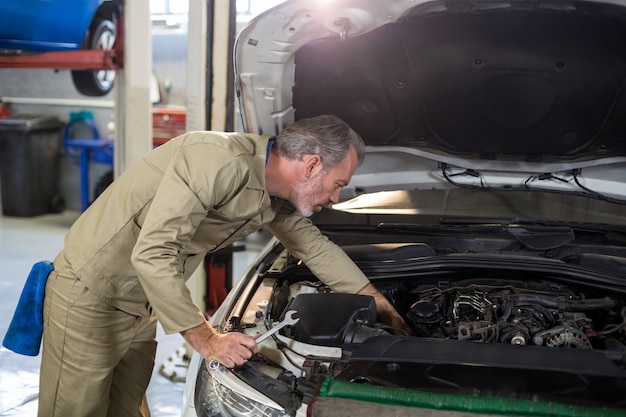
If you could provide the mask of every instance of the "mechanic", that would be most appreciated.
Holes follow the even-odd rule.
[[[347,185],[364,156],[364,141],[344,122],[335,116],[326,115],[301,120],[287,127],[275,138],[250,134],[211,132],[193,132],[182,135],[151,151],[114,181],[75,222],[66,235],[64,248],[53,261],[54,268],[47,281],[44,303],[44,327],[38,416],[149,416],[145,393],[152,373],[156,349],[156,318],[167,334],[180,332],[186,341],[207,360],[215,359],[228,368],[241,365],[258,351],[255,339],[237,332],[219,333],[210,326],[201,310],[193,302],[185,282],[202,262],[206,254],[226,247],[264,226],[309,267],[316,276],[336,291],[371,295],[375,297],[379,318],[394,327],[407,327],[398,313],[340,248],[323,236],[307,217],[338,200],[341,189]]]

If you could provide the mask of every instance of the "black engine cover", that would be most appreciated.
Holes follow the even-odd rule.
[[[338,346],[343,342],[346,332],[354,322],[358,322],[368,325],[373,325],[376,321],[376,308],[374,298],[370,296],[354,294],[334,293],[324,294],[301,294],[295,297],[285,310],[296,310],[300,320],[292,327],[291,337],[300,342],[317,345],[332,346]]]

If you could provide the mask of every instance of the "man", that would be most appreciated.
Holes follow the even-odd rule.
[[[404,327],[404,322],[393,308],[343,252],[326,238],[307,218],[327,204],[337,202],[342,188],[347,185],[364,156],[364,145],[359,135],[336,116],[320,116],[295,122],[275,138],[248,134],[205,132],[188,133],[172,140],[149,153],[125,172],[79,217],[66,236],[64,248],[54,260],[54,270],[48,279],[44,304],[44,336],[40,383],[39,416],[149,416],[145,395],[154,364],[156,327],[155,316],[167,333],[180,332],[188,343],[208,360],[216,359],[226,367],[241,365],[258,351],[255,339],[239,333],[218,333],[209,325],[201,311],[193,304],[185,282],[208,253],[225,247],[265,225],[323,281],[337,291],[367,294],[375,296],[379,316],[393,326]]]

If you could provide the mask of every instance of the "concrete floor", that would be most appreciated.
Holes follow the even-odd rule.
[[[20,295],[22,287],[33,264],[42,260],[52,260],[62,247],[64,234],[72,223],[79,216],[78,212],[67,211],[61,214],[54,214],[25,218],[0,216],[0,338],[4,337]],[[22,356],[1,347],[0,352],[0,416],[5,417],[13,416],[28,417],[36,417],[38,389],[38,379],[40,356],[34,357]],[[158,373],[159,366],[179,348],[184,344],[181,335],[167,335],[159,328],[157,336],[159,341],[155,370],[147,392],[148,399],[153,417],[168,417],[179,416],[182,407],[184,383],[171,381]]]

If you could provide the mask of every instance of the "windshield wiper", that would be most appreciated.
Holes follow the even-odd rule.
[[[404,231],[429,235],[441,235],[470,238],[477,234],[496,231],[508,234],[527,247],[534,250],[544,250],[556,248],[571,242],[576,238],[572,228],[565,226],[550,226],[531,224],[523,224],[513,223],[509,220],[499,219],[488,219],[456,218],[441,218],[441,226],[435,226],[412,224],[390,223],[382,223],[378,225],[377,229],[392,229],[396,231]]]
[[[393,231],[394,233],[403,232],[413,234],[417,233],[428,236],[452,236],[462,238],[473,238],[475,233],[479,233],[501,228],[502,226],[498,224],[488,225],[484,224],[476,225],[469,225],[461,224],[442,227],[441,225],[432,225],[405,223],[379,223],[376,227],[376,231]]]
[[[570,229],[576,231],[586,232],[605,233],[612,232],[620,234],[626,234],[626,227],[614,224],[592,223],[567,222],[563,221],[541,220],[523,220],[516,218],[489,218],[471,217],[449,216],[440,217],[440,224],[445,225],[474,225],[497,224],[503,227],[547,228],[557,228]]]

